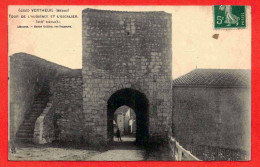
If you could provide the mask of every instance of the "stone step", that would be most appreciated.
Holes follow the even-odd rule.
[[[33,117],[35,118],[29,118],[25,119],[25,123],[26,122],[28,123],[23,125],[28,126],[26,125],[30,126],[34,125],[38,117]]]
[[[25,133],[23,132],[29,133],[30,131],[30,133],[34,131],[34,127],[32,128],[26,128],[18,129],[20,130],[16,133],[21,133],[19,132]]]
[[[32,123],[31,125],[27,124],[22,124],[20,130],[25,129],[33,129],[34,127],[34,125]]]
[[[32,137],[32,136],[34,133],[34,131],[20,131],[17,133],[17,137]]]
[[[37,119],[40,115],[40,114],[35,115],[33,114],[31,115],[26,115],[25,117],[25,121],[32,121]]]
[[[25,121],[23,124],[23,125],[34,126],[36,124],[32,121]]]
[[[18,129],[20,130],[16,133],[21,133],[19,132],[24,133],[32,133],[34,131],[34,127],[32,128],[24,128]]]
[[[42,95],[38,95],[37,98],[41,98],[45,99],[49,98],[50,95],[48,94],[40,94]]]
[[[25,143],[29,143],[33,142],[33,138],[21,137],[16,137],[16,141],[19,142]]]
[[[23,125],[28,126],[33,126],[31,125],[35,124],[36,119],[28,118],[29,119],[25,119],[23,123]]]
[[[45,107],[46,103],[42,104],[43,103],[35,103],[34,102],[33,107]]]
[[[26,114],[35,113],[43,113],[41,112],[45,109],[44,108],[42,109],[36,108],[38,109],[32,109],[31,112],[30,112]]]
[[[40,112],[46,107],[35,107],[31,109],[33,110],[31,111]]]
[[[48,101],[49,99],[49,97],[38,97],[33,100],[35,101]]]
[[[43,108],[33,108],[30,113],[29,111],[27,114],[31,114],[42,113],[42,111],[45,109]]]
[[[32,112],[26,114],[25,116],[36,116],[41,114],[43,110],[42,111],[38,110],[38,111],[33,110]]]
[[[34,109],[32,110],[31,111],[31,112],[26,113],[26,115],[37,114],[38,114],[42,113],[43,109]]]
[[[32,138],[33,137],[33,133],[19,132],[18,132],[16,136],[19,138],[21,137],[22,138]]]
[[[47,104],[41,105],[42,106],[35,104],[37,105],[33,105],[32,107],[32,111],[39,111],[44,109],[46,105]]]
[[[34,101],[34,104],[46,104],[47,102],[48,101],[39,100],[38,101]]]
[[[34,106],[31,111],[34,112],[42,112],[42,111],[45,107],[47,105],[45,105],[41,107],[37,106]]]
[[[49,97],[38,97],[33,100],[35,101],[46,101],[44,102],[49,101]]]
[[[32,112],[31,113],[24,115],[28,117],[34,116],[38,116],[43,112]]]
[[[32,111],[25,114],[38,113],[42,113],[42,111],[46,108],[34,108],[31,110]]]
[[[40,92],[42,93],[37,96],[38,97],[43,97],[50,96],[49,92]]]
[[[26,124],[28,125],[24,125],[20,126],[23,128],[19,130],[21,130],[25,129],[29,130],[34,129],[35,125],[35,121],[34,123],[30,125]]]
[[[34,122],[30,121],[24,120],[24,121],[21,126],[22,127],[32,127],[32,124],[28,124],[28,122],[32,123]],[[25,122],[26,122],[26,123],[25,124]]]
[[[19,132],[18,130],[17,134],[24,133],[33,133],[34,132],[34,128],[25,128],[23,129],[19,129]]]
[[[36,121],[38,117],[37,116],[33,116],[35,117],[32,117],[25,119],[26,122],[35,123],[35,121]]]
[[[33,133],[35,131],[32,129],[21,129],[17,132],[20,133]]]
[[[25,121],[32,121],[37,119],[40,115],[31,115],[27,117],[26,116]]]
[[[34,102],[43,102],[47,103],[49,100],[49,98],[37,98],[32,102],[36,103]]]
[[[30,127],[34,127],[36,122],[36,119],[32,120],[34,119],[30,119],[25,121],[28,123],[25,124],[24,122],[23,127],[28,127],[26,128]]]
[[[30,114],[26,115],[28,118],[33,117],[37,117],[43,112],[33,112]]]
[[[27,125],[31,125],[30,126],[35,123],[38,117],[34,116],[36,117],[33,117],[25,118],[24,122],[28,122],[29,123],[23,125]]]

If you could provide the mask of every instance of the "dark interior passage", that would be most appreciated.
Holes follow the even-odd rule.
[[[127,106],[131,108],[135,113],[136,117],[136,142],[139,144],[143,144],[147,142],[148,140],[148,135],[149,119],[148,114],[149,114],[148,110],[148,106],[149,104],[147,99],[144,94],[136,90],[128,88],[124,89],[119,90],[112,95],[111,96],[108,101],[108,105],[107,109],[108,109],[107,113],[108,123],[107,121],[108,133],[108,138],[110,142],[113,142],[114,132],[114,124],[113,122],[114,118],[114,114],[119,107],[123,106]]]

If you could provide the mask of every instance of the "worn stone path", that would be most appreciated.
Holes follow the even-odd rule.
[[[99,154],[97,154],[87,159],[87,160],[94,161],[160,161],[162,160],[167,161],[171,160],[168,154],[164,151],[153,151],[151,150],[149,151],[136,146],[134,143],[135,138],[127,137],[122,137],[122,142],[118,142],[116,138],[113,140],[115,141],[113,145],[110,150],[104,152]]]
[[[96,154],[100,154],[101,153],[97,151],[85,150],[74,149],[58,148],[54,148],[50,147],[46,148],[35,148],[31,147],[27,148],[23,147],[19,147],[15,149],[17,150],[16,151],[15,155],[9,152],[8,160],[21,161],[65,161],[86,161],[84,160]]]
[[[144,156],[145,152],[144,150],[110,150],[103,153],[99,154],[98,154],[89,158],[88,160],[93,161],[143,161],[145,160]]]
[[[93,161],[140,161],[145,160],[144,156],[146,151],[139,148],[134,144],[135,138],[131,137],[127,137],[125,136],[123,137],[122,138],[122,142],[118,142],[118,138],[114,138],[114,144],[112,145],[110,150],[104,152],[93,156],[88,159],[88,160]]]
[[[104,152],[89,150],[83,148],[79,149],[71,148],[61,148],[63,147],[58,148],[53,146],[41,145],[43,146],[37,145],[32,145],[20,146],[16,148],[16,154],[9,153],[9,160],[33,160],[31,161],[37,160],[58,161],[62,160],[69,161],[163,161],[168,161],[170,160],[168,156],[167,151],[161,151],[162,149],[156,150],[158,151],[153,150],[149,150],[136,146],[134,142],[135,138],[129,137],[122,137],[123,142],[118,142],[117,139],[114,139],[115,142],[111,145],[110,150]]]

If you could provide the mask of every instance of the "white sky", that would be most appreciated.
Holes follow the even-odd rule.
[[[172,56],[173,78],[179,77],[197,67],[199,68],[244,69],[251,69],[251,8],[247,7],[247,29],[215,30],[213,26],[213,10],[212,6],[126,6],[65,6],[9,6],[9,14],[19,14],[18,9],[40,8],[69,9],[69,13],[62,14],[76,14],[80,17],[76,19],[61,19],[61,25],[70,25],[74,28],[68,29],[31,29],[18,29],[16,25],[36,25],[35,19],[9,19],[8,34],[9,46],[8,50],[10,55],[19,52],[23,52],[31,54],[56,63],[62,65],[75,69],[82,68],[82,39],[81,11],[86,8],[91,8],[115,10],[134,11],[164,11],[172,14]],[[218,40],[211,37],[215,34],[219,34]]]

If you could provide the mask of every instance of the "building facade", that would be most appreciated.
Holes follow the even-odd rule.
[[[237,149],[250,154],[251,142],[251,103],[250,70],[206,69],[195,69],[189,73],[173,81],[173,117],[174,135],[183,146],[196,146],[203,145],[236,150]]]

